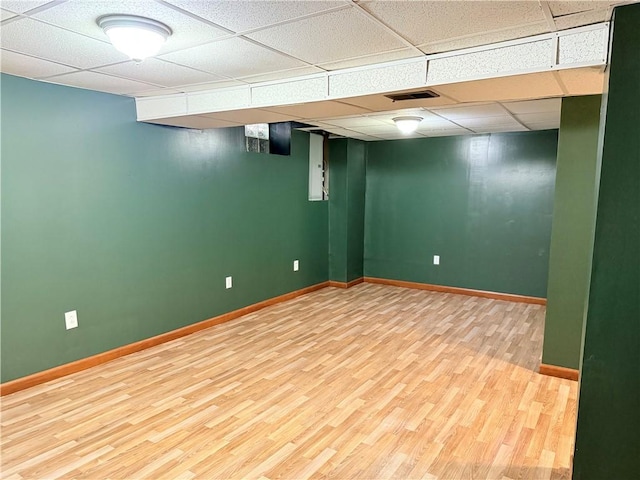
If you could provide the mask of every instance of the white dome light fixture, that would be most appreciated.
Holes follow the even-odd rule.
[[[395,123],[397,127],[403,134],[407,135],[414,132],[417,128],[419,124],[424,118],[417,116],[400,116],[392,119]]]
[[[166,40],[172,33],[171,29],[166,25],[162,23],[148,18],[131,15],[106,15],[98,18],[97,23],[104,31],[115,48],[128,56],[134,61],[139,62],[149,57],[156,55]]]

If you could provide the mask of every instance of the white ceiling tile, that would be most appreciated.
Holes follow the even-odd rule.
[[[387,25],[414,44],[422,44],[456,37],[472,35],[490,31],[545,21],[543,12],[537,2],[525,1],[483,1],[479,2],[465,1],[415,1],[411,2],[391,1],[374,1],[359,3],[366,9],[380,19]]]
[[[395,102],[381,94],[368,95],[340,99],[341,102],[362,107],[374,111],[386,111],[397,110],[400,105],[407,108],[421,108],[419,107],[430,108],[436,106],[456,104],[456,101],[445,97],[441,97]],[[436,88],[428,88],[438,93],[440,87]]]
[[[520,125],[513,117],[506,115],[498,117],[468,118],[460,119],[456,120],[456,123],[463,127],[476,131],[479,129],[484,129],[508,127],[519,127]]]
[[[432,111],[445,118],[456,121],[464,119],[469,119],[487,117],[503,117],[508,114],[499,104],[493,103],[488,104],[478,105],[464,105],[452,107],[445,107],[433,108]]]
[[[123,54],[117,51],[108,43],[92,39],[69,31],[27,18],[25,18],[2,25],[2,47],[8,49],[49,60],[81,68],[90,68],[118,62],[125,59]]]
[[[360,133],[364,134],[377,136],[377,135],[391,132],[396,134],[398,131],[397,127],[392,123],[389,124],[379,125],[365,126],[351,127],[351,129]]]
[[[388,111],[381,113],[367,115],[372,118],[384,123],[394,125],[393,118],[400,116],[418,116],[423,118],[420,125],[435,124],[446,121],[439,116],[429,111],[422,108],[408,108],[404,109],[400,109]]]
[[[449,129],[453,129],[458,128],[456,124],[450,121],[440,118],[434,120],[428,119],[423,120],[418,126],[418,130],[422,132],[423,131],[427,132],[432,130]]]
[[[378,137],[385,140],[399,140],[408,139],[421,138],[425,138],[425,136],[420,134],[416,132],[409,134],[404,134],[399,131],[396,128],[395,131],[390,131],[386,133],[382,133],[375,135]]]
[[[600,94],[603,92],[605,83],[605,74],[601,68],[582,68],[578,69],[574,69],[560,70],[556,72],[559,76],[568,93],[573,96],[578,95],[583,95]]]
[[[392,125],[364,125],[357,127],[349,127],[349,130],[353,130],[353,131],[363,135],[369,135],[376,136],[383,133],[396,132],[399,130],[395,125],[391,124]]]
[[[553,73],[545,72],[532,74],[494,78],[483,80],[472,81],[438,86],[438,91],[461,102],[488,101],[503,101],[532,99],[565,95],[555,79]]]
[[[225,80],[223,81],[209,82],[200,84],[184,85],[177,88],[182,92],[196,92],[215,89],[225,88],[235,86],[241,86],[246,84],[240,81],[234,80]]]
[[[16,14],[7,10],[1,9],[0,10],[0,21],[3,21],[7,19],[12,18],[16,16]]]
[[[322,119],[322,122],[329,125],[348,128],[370,126],[383,126],[387,124],[375,118],[366,116],[356,116],[354,117],[346,117],[336,118]]]
[[[139,81],[147,82],[169,87],[198,83],[210,82],[223,80],[223,77],[207,73],[171,63],[155,58],[150,58],[140,62],[128,61],[120,64],[99,68],[95,71],[107,73]]]
[[[604,22],[610,20],[607,16],[607,9],[603,10],[591,10],[587,11],[555,18],[554,20],[557,30],[563,30],[585,25]]]
[[[560,120],[560,111],[556,112],[551,112],[535,113],[521,114],[516,116],[519,121],[527,125],[530,123],[553,123]]]
[[[403,43],[386,30],[357,12],[353,8],[329,13],[266,29],[247,35],[257,41],[310,63],[317,64],[337,61],[377,53],[381,53],[406,47]]]
[[[329,128],[333,127],[333,125],[329,125],[323,122],[311,118],[307,118],[304,122],[305,123],[315,127],[322,128]]]
[[[351,139],[352,138],[364,141],[375,141],[382,140],[382,139],[377,137],[366,135],[355,133],[351,135]]]
[[[235,78],[304,66],[304,63],[272,51],[240,38],[232,38],[218,41],[159,56],[159,58],[215,74]]]
[[[242,110],[238,110],[226,112],[214,112],[204,115],[208,117],[244,125],[259,123],[270,123],[283,122],[297,119],[298,117],[291,116],[260,109],[244,109]]]
[[[295,105],[272,107],[267,110],[307,119],[316,119],[359,114],[370,113],[366,109],[333,101],[324,101]]]
[[[552,0],[547,2],[550,8],[552,15],[555,17],[596,9],[602,9],[606,10],[609,6],[609,1],[603,1],[592,0],[582,1],[575,0],[567,1],[558,1]]]
[[[208,42],[217,37],[228,34],[227,32],[192,18],[153,0],[70,0],[55,7],[36,14],[34,17],[85,35],[101,40],[109,41],[102,29],[95,23],[98,17],[108,14],[131,14],[150,18],[164,23],[171,28],[173,33],[167,40],[161,51],[165,53],[203,43]]]
[[[317,65],[325,70],[331,71],[356,67],[378,63],[388,62],[398,60],[411,58],[420,56],[420,52],[416,52],[414,49],[408,48],[401,48],[401,49],[357,57],[332,62],[322,63]]]
[[[354,131],[337,127],[328,127],[324,129],[331,133],[342,136],[349,137],[354,134]]]
[[[411,115],[420,116],[424,118],[437,118],[437,116],[425,109],[420,107],[412,108],[398,108],[399,105],[404,105],[405,102],[396,102],[396,110],[381,113],[381,115],[376,115],[377,117],[382,116],[389,118],[397,116],[404,116]]]
[[[48,3],[55,3],[50,0],[2,0],[2,8],[16,13],[24,13],[33,9],[39,7]]]
[[[457,128],[443,129],[439,129],[431,131],[426,131],[422,133],[430,137],[437,137],[452,136],[467,135],[471,134],[468,129],[461,128]]]
[[[2,50],[0,54],[0,62],[2,66],[2,72],[14,75],[31,78],[38,78],[76,71],[73,68],[33,57],[5,50]]]
[[[560,126],[560,122],[559,120],[555,122],[535,122],[527,123],[526,126],[531,130],[541,130],[558,129]]]
[[[151,97],[165,95],[171,95],[183,93],[179,90],[174,89],[170,88],[155,88],[151,87],[151,89],[143,91],[136,92],[135,97]]]
[[[82,71],[58,76],[47,79],[49,82],[89,89],[105,92],[124,95],[132,94],[149,90],[151,85],[130,80],[88,71]]]
[[[251,75],[237,78],[247,83],[254,83],[267,82],[301,76],[302,76],[325,72],[320,68],[312,66],[305,66],[296,68],[276,71],[254,75]]]
[[[280,1],[268,0],[254,1],[218,0],[214,2],[209,0],[166,0],[170,3],[195,14],[216,24],[235,32],[242,32],[293,19],[302,16],[310,15],[327,9],[345,6],[344,1],[326,1],[322,0],[306,1]]]
[[[559,115],[560,113],[562,101],[561,98],[550,98],[546,99],[533,100],[517,102],[506,102],[501,104],[512,113],[518,115],[540,113],[547,113],[547,112]]]
[[[200,129],[222,128],[239,126],[238,124],[197,115],[193,115],[189,116],[173,117],[152,120],[154,121],[146,121],[149,123],[153,123],[157,124],[187,128]]]
[[[525,127],[520,124],[515,124],[513,125],[500,125],[474,128],[475,133],[481,134],[490,133],[513,132],[528,131],[529,129]]]
[[[440,53],[489,44],[546,33],[550,31],[549,24],[545,21],[509,28],[467,36],[444,39],[417,45],[418,48],[424,52],[430,54]]]

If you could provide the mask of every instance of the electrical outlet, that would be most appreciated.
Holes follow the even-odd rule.
[[[65,312],[65,322],[66,328],[67,330],[75,328],[79,327],[78,326],[77,312],[78,311],[74,310],[73,311]]]
[[[434,255],[433,258],[433,264],[435,265],[439,265],[440,263],[440,256],[438,255]]]
[[[226,289],[228,289],[232,288],[232,278],[231,276],[227,276],[225,280]]]
[[[294,260],[293,265],[293,271],[298,271],[299,269],[299,260]]]

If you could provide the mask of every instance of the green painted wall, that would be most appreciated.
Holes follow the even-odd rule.
[[[573,475],[574,480],[609,479],[637,479],[640,474],[640,229],[640,56],[637,49],[640,44],[640,3],[616,8],[614,15],[608,89],[605,94],[606,116],[603,127],[603,146],[591,280],[583,354]]]
[[[245,153],[243,128],[197,131],[136,123],[133,99],[41,83],[2,75],[2,268],[1,272],[2,300],[2,378],[3,382],[187,325],[255,302],[327,280],[328,230],[327,202],[308,202],[308,135],[294,131],[291,157]],[[64,327],[64,311],[78,309],[79,328],[67,332]],[[233,275],[233,289],[224,289],[224,276]],[[292,272],[292,260],[300,259],[300,272]]]
[[[366,147],[364,142],[353,139],[335,139],[329,141],[329,220],[329,273],[331,281],[348,282],[363,277],[364,225],[366,158]]]
[[[597,193],[597,165],[601,95],[564,98],[562,102],[561,125],[559,132],[554,208],[550,252],[547,303],[542,363],[577,369],[580,361],[582,333],[590,280]]]
[[[534,132],[384,141],[368,144],[365,228],[365,276],[377,277],[543,297],[546,293],[557,143],[557,130]],[[440,255],[440,266],[432,265],[433,255]]]

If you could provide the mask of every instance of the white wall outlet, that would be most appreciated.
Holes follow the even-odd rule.
[[[439,265],[440,263],[440,256],[438,255],[434,255],[433,258],[433,264],[435,265]]]
[[[293,265],[293,271],[298,271],[299,269],[299,260],[294,260]]]
[[[75,328],[79,327],[78,326],[77,312],[78,311],[74,310],[73,311],[65,312],[65,322],[66,328],[67,330]]]
[[[232,278],[231,276],[227,276],[225,279],[226,290],[232,288]]]

